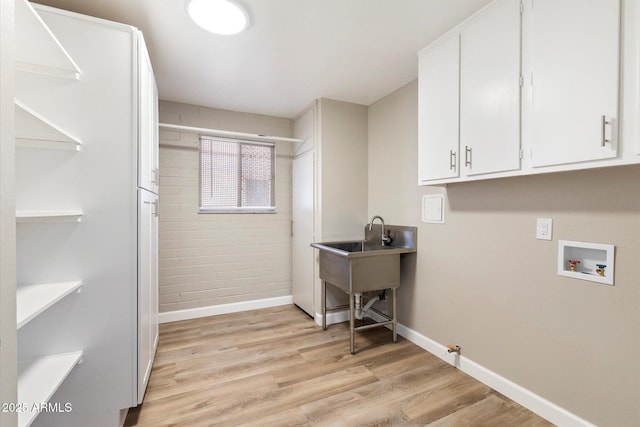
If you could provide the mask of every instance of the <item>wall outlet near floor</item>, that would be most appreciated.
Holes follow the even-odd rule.
[[[536,239],[545,240],[552,240],[552,219],[542,218],[538,218],[536,228]]]

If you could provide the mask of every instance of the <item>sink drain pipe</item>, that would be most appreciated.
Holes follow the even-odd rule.
[[[361,307],[361,298],[362,294],[357,292],[356,296],[355,311],[355,315],[358,320],[362,320],[365,316],[366,313],[376,301],[380,300],[379,294],[368,300],[367,304],[363,307]]]

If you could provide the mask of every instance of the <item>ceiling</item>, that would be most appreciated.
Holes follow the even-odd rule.
[[[161,99],[203,106],[289,118],[295,117],[313,100],[322,97],[368,105],[417,78],[417,51],[491,1],[489,0],[240,0],[250,14],[251,27],[237,36],[222,36],[211,34],[199,28],[185,14],[185,0],[35,0],[35,2],[136,26],[143,31],[155,72]]]

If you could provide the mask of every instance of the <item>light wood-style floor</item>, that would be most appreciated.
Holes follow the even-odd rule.
[[[376,328],[356,334],[357,355],[349,354],[348,323],[333,325],[324,331],[294,305],[272,308],[165,324],[161,324],[159,348],[143,404],[129,412],[125,426],[329,426],[550,426],[548,422],[401,337],[397,343],[392,343],[390,331],[385,328]]]

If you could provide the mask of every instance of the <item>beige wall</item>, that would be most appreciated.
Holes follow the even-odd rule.
[[[159,233],[160,259],[159,263],[160,311],[164,312],[291,295],[290,190],[291,142],[276,143],[276,214],[198,214],[198,137],[196,133],[165,130],[160,131],[160,200]],[[160,101],[160,122],[241,132],[291,137],[291,121],[287,119],[213,109],[170,102]]]
[[[638,273],[640,262],[640,165],[465,183],[433,188],[417,186],[417,83],[413,82],[372,105],[369,110],[369,165],[384,165],[390,172],[381,176],[375,167],[369,167],[369,213],[381,214],[388,223],[419,226],[418,250],[413,271],[405,277],[399,292],[399,322],[440,343],[461,345],[465,356],[583,418],[601,426],[640,426],[640,281]],[[616,246],[615,287],[557,276],[556,271],[557,239],[610,243]],[[421,195],[435,192],[447,192],[446,225],[420,223]],[[553,242],[535,240],[535,224],[538,217],[553,218]]]
[[[363,238],[363,226],[367,223],[367,172],[368,168],[367,157],[367,118],[368,110],[366,106],[323,98],[320,102],[320,120],[319,151],[320,173],[318,178],[321,196],[319,200],[321,216],[321,230],[319,241],[333,241],[345,239]]]
[[[14,49],[13,45],[14,27],[14,1],[1,1],[0,6],[0,200],[0,339],[2,343],[0,350],[0,402],[17,402],[17,363],[16,286],[15,247],[16,241],[15,230],[15,172],[14,105],[13,95],[14,75]],[[0,425],[9,427],[17,424],[17,413],[0,411]]]

